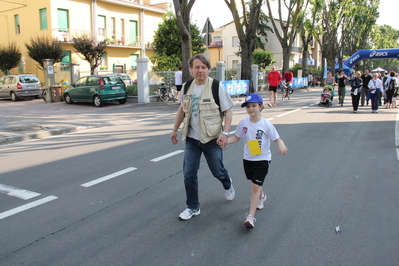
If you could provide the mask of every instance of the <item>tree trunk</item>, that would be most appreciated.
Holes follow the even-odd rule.
[[[249,43],[242,43],[241,46],[242,51],[241,62],[241,80],[249,80],[250,85],[249,90],[252,94],[255,90],[254,86],[253,88],[252,75],[251,66],[252,61],[251,59],[252,55],[252,51],[248,44]]]
[[[292,49],[292,48],[291,44],[290,46],[283,46],[283,73],[284,73],[286,69],[290,68],[290,57]]]

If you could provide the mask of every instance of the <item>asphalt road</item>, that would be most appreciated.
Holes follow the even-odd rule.
[[[320,91],[295,93],[290,101],[279,102],[277,108],[266,108],[263,113],[276,127],[289,149],[288,156],[278,155],[274,143],[272,164],[264,188],[268,196],[264,209],[257,212],[255,228],[249,229],[243,226],[250,199],[250,184],[244,177],[242,166],[242,142],[226,147],[224,154],[225,165],[232,177],[236,193],[234,201],[226,201],[221,184],[212,176],[204,160],[199,171],[201,214],[188,221],[178,220],[178,214],[186,207],[182,172],[183,144],[172,145],[169,138],[177,105],[167,105],[162,109],[136,114],[125,123],[44,139],[1,146],[0,192],[0,265],[329,265],[399,265],[399,259],[399,193],[398,158],[399,134],[398,109],[381,109],[379,114],[371,114],[369,108],[363,107],[354,115],[349,106],[317,107]],[[237,105],[234,109],[234,125],[247,114]],[[335,232],[337,225],[341,230],[340,234]]]

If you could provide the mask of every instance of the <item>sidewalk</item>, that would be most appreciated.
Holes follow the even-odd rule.
[[[52,136],[87,130],[92,128],[108,126],[129,122],[138,118],[152,115],[156,112],[159,113],[176,112],[178,107],[178,103],[168,102],[152,102],[144,104],[136,103],[129,99],[126,104],[122,105],[115,103],[108,103],[103,107],[99,108],[89,103],[76,103],[68,105],[64,102],[52,103],[46,103],[42,99],[30,100],[13,102],[10,100],[0,100],[0,145],[4,145],[34,139],[39,139]],[[243,97],[231,97],[236,105],[240,105],[244,99]],[[264,100],[268,99],[269,95],[268,91],[258,91]]]

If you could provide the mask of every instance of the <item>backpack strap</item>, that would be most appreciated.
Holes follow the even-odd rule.
[[[219,91],[219,85],[220,81],[213,79],[212,86],[212,94],[216,104],[219,106],[219,110],[220,108]],[[187,93],[188,89],[193,81],[195,79],[189,79],[184,85],[184,96]]]

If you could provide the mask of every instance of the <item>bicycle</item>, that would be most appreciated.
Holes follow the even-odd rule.
[[[170,100],[173,100],[174,103],[177,99],[176,95],[177,93],[176,87],[171,83],[173,82],[169,82],[166,86],[165,83],[162,83],[161,86],[158,87],[158,95],[161,101],[166,102]]]
[[[291,84],[288,82],[281,82],[282,97],[282,101],[284,101],[285,98],[289,98],[287,99],[290,100],[290,95],[292,92]]]

